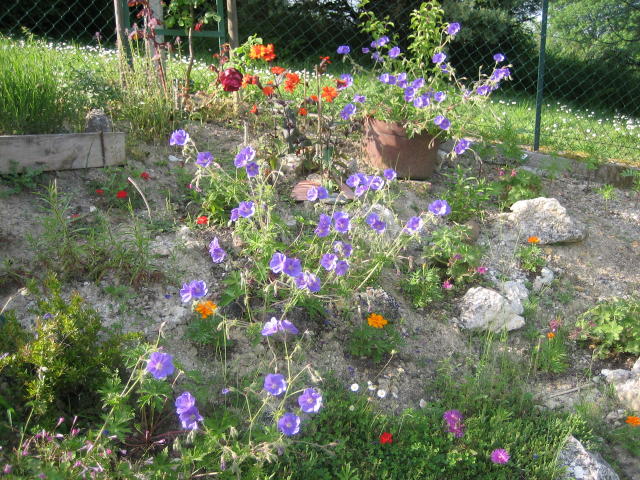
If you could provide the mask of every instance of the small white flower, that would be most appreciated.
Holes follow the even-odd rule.
[[[425,408],[427,404],[427,403],[424,399],[420,399],[419,404],[420,408]]]
[[[359,385],[356,383],[355,383],[350,386],[350,390],[353,392],[357,392],[359,389]]]
[[[387,393],[386,391],[382,389],[378,389],[376,393],[379,398],[382,399],[386,397]]]
[[[354,405],[350,405],[349,407],[349,411],[353,412],[355,409]]]

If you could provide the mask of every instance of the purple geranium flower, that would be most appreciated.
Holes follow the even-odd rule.
[[[337,276],[342,276],[346,274],[349,268],[349,263],[345,260],[341,260],[337,262],[336,267],[334,271]]]
[[[190,140],[189,134],[184,130],[180,129],[173,132],[170,137],[170,145],[174,145],[183,146]]]
[[[320,279],[314,274],[306,271],[295,277],[296,286],[301,289],[305,289],[305,288],[314,293],[316,293],[320,290],[321,286]]]
[[[350,220],[347,214],[343,212],[339,211],[334,213],[333,217],[333,221],[334,227],[338,232],[343,233],[347,233],[350,229],[351,225],[350,224]]]
[[[183,284],[183,286],[180,292],[182,302],[188,302],[194,299],[202,298],[208,294],[208,290],[204,281],[194,280],[187,284]]]
[[[435,101],[440,103],[446,99],[446,93],[441,91],[436,91],[433,97]]]
[[[277,274],[282,272],[287,258],[284,254],[279,252],[275,252],[272,256],[269,265],[272,272]]]
[[[434,120],[434,124],[440,128],[440,129],[445,130],[449,129],[451,125],[450,121],[444,116],[442,115],[437,115]]]
[[[341,74],[340,78],[344,83],[344,85],[339,86],[338,85],[337,90],[343,90],[353,85],[353,77],[349,74]]]
[[[389,57],[393,59],[398,57],[400,55],[401,51],[401,50],[398,46],[391,48],[388,53]]]
[[[413,82],[411,84],[412,87],[417,90],[421,88],[425,85],[425,81],[424,78],[420,77],[413,80]]]
[[[367,47],[362,47],[362,49],[361,49],[363,54],[367,54],[370,53],[370,49]]]
[[[325,214],[321,214],[319,220],[318,224],[315,230],[314,229],[315,234],[319,237],[324,237],[328,236],[331,223],[331,217]]]
[[[443,217],[451,213],[451,208],[447,201],[438,199],[430,204],[427,209],[436,216]]]
[[[412,102],[415,96],[416,90],[412,87],[408,87],[404,89],[404,93],[403,97],[406,102]]]
[[[256,152],[251,146],[247,146],[240,151],[236,156],[234,162],[235,167],[238,168],[244,167],[255,158]]]
[[[490,78],[490,80],[498,82],[499,81],[510,76],[510,70],[507,66],[502,68],[496,69],[493,73]]]
[[[387,37],[386,35],[381,37],[374,42],[376,44],[374,45],[372,44],[373,47],[376,48],[383,46],[389,43],[390,40],[388,36]]]
[[[379,81],[386,84],[390,84],[390,80],[391,76],[389,73],[382,73],[378,78]],[[394,84],[395,82],[395,76],[394,78]]]
[[[345,55],[350,53],[350,47],[346,45],[342,45],[338,47],[337,52],[338,54]]]
[[[397,172],[393,169],[389,168],[390,169],[385,169],[383,173],[384,177],[389,181],[395,180],[397,176]]]
[[[323,255],[320,261],[320,265],[328,271],[331,271],[335,269],[337,260],[337,255],[329,253]]]
[[[177,397],[175,401],[176,413],[180,414],[194,407],[196,403],[195,397],[189,392],[185,392]]]
[[[351,257],[352,249],[352,245],[348,243],[340,241],[336,241],[333,245],[334,249],[335,252],[347,258]]]
[[[306,388],[303,392],[298,398],[298,402],[300,407],[303,412],[308,413],[317,413],[322,406],[322,395],[313,388]]]
[[[244,201],[246,202],[241,202],[238,207],[238,213],[241,217],[246,218],[248,218],[252,216],[255,212],[255,206],[253,201]]]
[[[286,412],[278,421],[278,427],[281,432],[286,436],[290,436],[294,435],[298,433],[300,428],[300,417],[292,413]]]
[[[224,259],[226,255],[225,250],[220,247],[218,238],[214,236],[214,239],[210,243],[209,248],[209,252],[214,263],[221,263]]]
[[[230,220],[233,222],[237,221],[239,217],[239,209],[237,208],[235,208],[231,210],[230,216]]]
[[[476,90],[478,95],[483,96],[487,95],[490,91],[490,87],[487,85],[481,85],[483,86],[479,86]]]
[[[264,389],[272,395],[277,396],[285,392],[287,388],[287,384],[285,379],[283,375],[279,374],[266,374],[264,382]]]
[[[468,140],[463,138],[464,139],[461,139],[456,143],[454,147],[454,151],[457,155],[461,155],[463,153],[471,146],[472,142]]]
[[[409,219],[406,224],[403,230],[403,232],[412,234],[416,233],[422,229],[423,223],[422,219],[420,217],[414,216]]]
[[[357,174],[351,174],[347,179],[345,183],[350,187],[352,188],[356,188],[360,183],[360,176]]]
[[[172,355],[166,353],[156,352],[152,352],[148,360],[146,368],[147,372],[151,373],[154,378],[158,380],[162,380],[173,373],[175,369],[172,361],[173,359]]]
[[[498,63],[504,62],[505,58],[504,54],[500,53],[497,53],[493,55],[493,60]]]
[[[255,162],[248,162],[246,165],[246,172],[248,177],[251,178],[257,176],[259,173],[259,167],[257,163]]]
[[[429,106],[430,102],[429,95],[425,93],[418,97],[414,98],[413,103],[414,107],[419,108],[423,108]]]
[[[384,184],[384,180],[379,176],[375,175],[371,179],[369,183],[369,188],[374,191],[377,191],[383,188]]]
[[[443,62],[445,61],[447,57],[445,53],[441,52],[438,52],[432,56],[432,61],[434,64],[438,64]]]
[[[356,107],[353,103],[348,103],[348,105],[347,103],[341,112],[340,111],[340,116],[345,120],[349,120],[349,119],[352,115],[356,113],[357,108]]]
[[[377,62],[378,62],[382,61],[382,57],[378,52],[374,52],[372,55],[373,60]]]
[[[203,418],[200,414],[197,408],[195,406],[179,414],[179,417],[182,427],[187,430],[197,430],[198,426],[198,422],[202,422]]]
[[[354,95],[353,101],[357,103],[365,103],[366,101],[366,96],[362,95]]]
[[[287,258],[284,263],[283,269],[282,271],[287,275],[291,277],[297,277],[301,274],[302,270],[301,263],[299,259],[295,258]]]
[[[505,464],[509,461],[510,457],[509,453],[504,449],[496,449],[491,452],[491,453],[490,457],[492,462],[496,464]]]
[[[262,336],[270,336],[280,332],[295,334],[300,333],[293,323],[285,319],[277,320],[274,316],[269,321],[265,323],[261,332]]]
[[[214,159],[213,155],[209,152],[199,152],[195,163],[200,166],[204,168],[208,167],[213,161]]]
[[[447,28],[447,34],[451,35],[452,36],[456,35],[460,30],[461,27],[459,23],[455,22],[450,24],[449,24]]]

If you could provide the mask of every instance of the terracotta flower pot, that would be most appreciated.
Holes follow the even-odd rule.
[[[405,129],[399,123],[390,123],[376,120],[371,117],[366,117],[365,122],[364,152],[366,161],[375,168],[381,169],[394,168],[400,177],[407,179],[425,179],[431,176],[435,168],[438,159],[437,152],[440,141],[429,134],[423,133],[409,138]]]

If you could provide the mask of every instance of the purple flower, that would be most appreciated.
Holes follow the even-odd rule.
[[[248,162],[246,165],[246,172],[248,177],[251,178],[257,176],[259,173],[259,167],[257,163],[253,162]]]
[[[225,387],[226,388],[221,389],[221,394],[224,395],[228,395],[226,394],[230,393],[230,389]]]
[[[195,407],[196,401],[195,397],[189,392],[185,392],[176,398],[175,402],[176,412],[180,414],[194,407]]]
[[[265,323],[261,332],[262,336],[270,336],[275,334],[279,332],[287,332],[293,334],[298,334],[299,332],[293,323],[285,319],[277,320],[274,316],[269,321]]]
[[[434,124],[443,130],[447,130],[451,125],[450,121],[445,117],[441,115],[437,115],[434,120]]]
[[[235,167],[238,168],[244,167],[255,158],[256,152],[251,146],[247,146],[240,151],[236,156],[234,162]]]
[[[424,78],[420,77],[416,79],[411,83],[411,85],[412,87],[417,90],[421,88],[425,85],[425,81]]]
[[[303,412],[308,413],[317,413],[322,406],[322,395],[313,388],[306,388],[303,392],[298,398],[298,402],[300,407]]]
[[[510,70],[507,66],[502,68],[496,69],[493,73],[490,78],[490,80],[498,82],[502,80],[504,78],[506,78],[510,76]]]
[[[3,468],[2,473],[7,475],[12,473],[13,469],[12,470],[12,465],[8,464],[5,464]]]
[[[195,406],[179,414],[179,417],[182,427],[187,430],[197,430],[199,421],[200,423],[203,419],[198,410]]]
[[[370,50],[368,47],[364,47],[361,49],[363,54],[367,54],[371,51]]]
[[[471,146],[472,142],[468,140],[463,138],[464,139],[461,139],[456,143],[454,147],[454,151],[457,155],[461,155],[463,153]]]
[[[231,210],[230,216],[230,220],[233,222],[237,221],[239,217],[239,209],[237,208],[235,208]]]
[[[384,177],[389,181],[395,180],[397,176],[397,172],[393,169],[389,168],[390,169],[385,169],[383,173]]]
[[[414,216],[409,219],[406,224],[403,230],[403,232],[412,234],[416,233],[422,229],[423,223],[422,219],[420,217]]]
[[[347,233],[350,229],[350,220],[347,214],[343,212],[339,211],[334,213],[333,217],[333,221],[334,227],[338,232],[343,233]]]
[[[246,202],[241,202],[238,207],[238,213],[241,217],[245,218],[249,218],[250,217],[255,213],[255,209],[254,202],[252,201],[244,201]]]
[[[460,30],[460,24],[456,22],[449,24],[447,28],[447,34],[451,35],[452,36],[456,35]]]
[[[441,52],[438,52],[432,56],[432,61],[434,64],[438,64],[443,62],[445,61],[447,57],[445,53]]]
[[[344,276],[347,272],[349,268],[349,263],[345,260],[341,260],[337,262],[336,267],[334,271],[337,276]]]
[[[438,199],[430,204],[427,209],[436,216],[443,217],[451,213],[451,208],[447,201]]]
[[[397,77],[394,75],[389,75],[389,78],[387,83],[390,85],[395,85],[397,82]]]
[[[345,183],[350,187],[352,188],[356,188],[360,183],[360,176],[357,174],[351,174],[347,179]]]
[[[300,428],[300,418],[296,415],[287,411],[278,421],[278,428],[284,435],[289,436],[295,435],[299,432]]]
[[[404,89],[404,100],[407,102],[412,102],[414,98],[415,94],[415,89],[411,87],[408,87]]]
[[[214,159],[213,155],[209,152],[202,152],[198,153],[197,158],[195,163],[200,166],[204,168],[208,167],[213,161]]]
[[[500,53],[497,53],[493,55],[493,60],[498,63],[504,62],[505,58],[504,54]]]
[[[325,187],[321,186],[315,187],[317,186],[313,186],[308,189],[306,194],[307,200],[312,202],[318,199],[325,199],[329,197],[328,192]]]
[[[381,83],[390,84],[390,80],[391,76],[389,73],[382,73],[378,78],[378,79]],[[395,82],[395,76],[394,78],[394,84]]]
[[[373,48],[377,48],[385,45],[389,43],[390,40],[388,36],[384,35],[386,36],[383,36],[373,42],[372,45]]]
[[[190,140],[189,134],[184,130],[180,129],[173,132],[170,137],[170,145],[174,145],[183,146]]]
[[[454,409],[447,411],[443,414],[443,418],[446,422],[448,427],[448,432],[453,434],[457,438],[461,438],[464,434],[464,427],[462,423],[463,416],[460,411]]]
[[[269,265],[272,272],[277,274],[282,272],[287,258],[285,255],[279,252],[277,252],[272,255]]]
[[[336,241],[333,245],[334,249],[335,252],[347,258],[351,257],[352,249],[352,245],[348,243],[340,241]]]
[[[374,60],[374,61],[378,62],[382,61],[382,57],[378,52],[374,52],[372,55],[372,57]]]
[[[204,281],[194,280],[187,284],[183,284],[183,286],[180,292],[182,302],[188,302],[194,299],[202,298],[208,294],[208,290]]]
[[[297,277],[301,274],[302,270],[300,260],[295,258],[287,258],[284,263],[283,269],[282,271],[287,275],[291,277]]]
[[[337,52],[338,54],[345,55],[350,53],[350,47],[346,45],[342,45],[338,47]]]
[[[337,255],[329,253],[323,255],[320,261],[320,265],[328,271],[331,271],[335,269],[337,260]]]
[[[264,382],[264,389],[272,395],[277,396],[285,392],[287,388],[287,384],[285,380],[283,375],[279,374],[266,374]]]
[[[487,85],[481,85],[483,86],[479,86],[476,90],[478,95],[483,96],[487,95],[490,91],[490,87]]]
[[[441,91],[437,91],[434,95],[433,97],[435,101],[440,103],[446,99],[446,93]]]
[[[370,213],[366,218],[366,223],[375,231],[379,234],[383,233],[386,228],[386,224],[379,217],[376,213]]]
[[[369,188],[372,190],[377,191],[384,187],[384,181],[381,177],[376,175],[376,176],[371,177],[371,179],[369,183]]]
[[[418,97],[414,98],[413,103],[414,107],[418,108],[422,108],[427,107],[430,103],[429,97],[426,93]]]
[[[314,274],[306,271],[295,277],[296,286],[301,289],[305,289],[305,288],[314,293],[316,293],[320,290],[321,286],[320,279]]]
[[[366,96],[362,95],[354,95],[353,101],[357,103],[365,103],[366,101]]]
[[[340,113],[340,115],[345,121],[349,119],[352,115],[356,113],[357,108],[356,107],[353,103],[347,103],[343,109]]]
[[[401,51],[401,50],[398,46],[391,48],[388,53],[389,57],[393,59],[398,57],[400,55]]]
[[[510,457],[509,453],[504,449],[496,449],[491,452],[491,453],[490,457],[492,462],[496,464],[505,464],[509,461]]]
[[[343,84],[345,85],[338,86],[337,89],[338,91],[343,90],[353,85],[353,78],[351,75],[347,74],[342,74],[339,79],[346,83]]]
[[[153,377],[158,380],[162,380],[173,373],[175,369],[172,361],[173,359],[172,355],[165,353],[157,352],[153,352],[150,356],[147,362],[146,371],[152,374]]]
[[[319,220],[318,224],[315,230],[314,229],[315,234],[319,237],[324,237],[328,236],[331,223],[331,217],[325,214],[321,214]]]
[[[214,236],[214,239],[210,243],[209,248],[209,252],[214,263],[221,263],[224,259],[226,255],[225,250],[220,247],[218,238]]]

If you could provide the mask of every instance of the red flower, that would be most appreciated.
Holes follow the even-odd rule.
[[[274,91],[274,88],[270,86],[267,86],[262,89],[263,94],[267,96],[269,96],[273,95]]]
[[[285,72],[286,70],[285,68],[277,66],[275,66],[270,69],[270,70],[273,74],[278,75],[279,75]]]
[[[234,92],[239,90],[243,82],[243,76],[237,69],[233,68],[228,68],[221,72],[218,79],[222,85],[224,91],[230,92]]]
[[[122,199],[126,198],[128,195],[126,191],[125,190],[121,190],[117,192],[116,195],[117,198]]]
[[[380,443],[383,444],[389,444],[393,443],[393,436],[392,434],[387,432],[383,432],[380,436]]]
[[[316,102],[317,104],[318,100],[318,96],[316,95],[312,95],[311,94],[310,99],[312,102]]]
[[[292,94],[299,83],[300,82],[300,78],[297,74],[293,73],[287,73],[286,76],[285,86],[284,89]]]
[[[140,175],[141,178],[145,180],[149,180],[150,178],[150,174],[147,172],[142,172]]]
[[[198,218],[197,216],[196,223],[199,225],[203,225],[208,224],[208,217],[206,216],[199,216]]]
[[[204,22],[198,22],[197,24],[196,22],[194,29],[197,31],[201,31],[204,24],[202,23]]]
[[[70,218],[74,219],[75,218],[79,218],[80,216],[80,214],[72,214],[71,213]]]
[[[258,108],[256,104],[254,104],[250,111],[250,113],[255,114],[257,115],[258,113]]]
[[[298,111],[298,115],[302,116],[306,116],[308,114],[308,110],[306,108],[302,107],[300,107]]]
[[[263,59],[268,62],[273,61],[276,57],[274,50],[274,46],[273,44],[269,44],[263,47],[262,56]]]
[[[323,87],[321,97],[327,102],[332,103],[334,98],[335,99],[338,95],[337,91],[334,87],[330,87],[327,86]]]
[[[97,195],[102,195],[104,194],[104,190],[102,189],[96,189],[95,192]]]
[[[321,62],[330,64],[331,63],[330,58],[329,56],[321,56],[319,57],[321,61]]]

